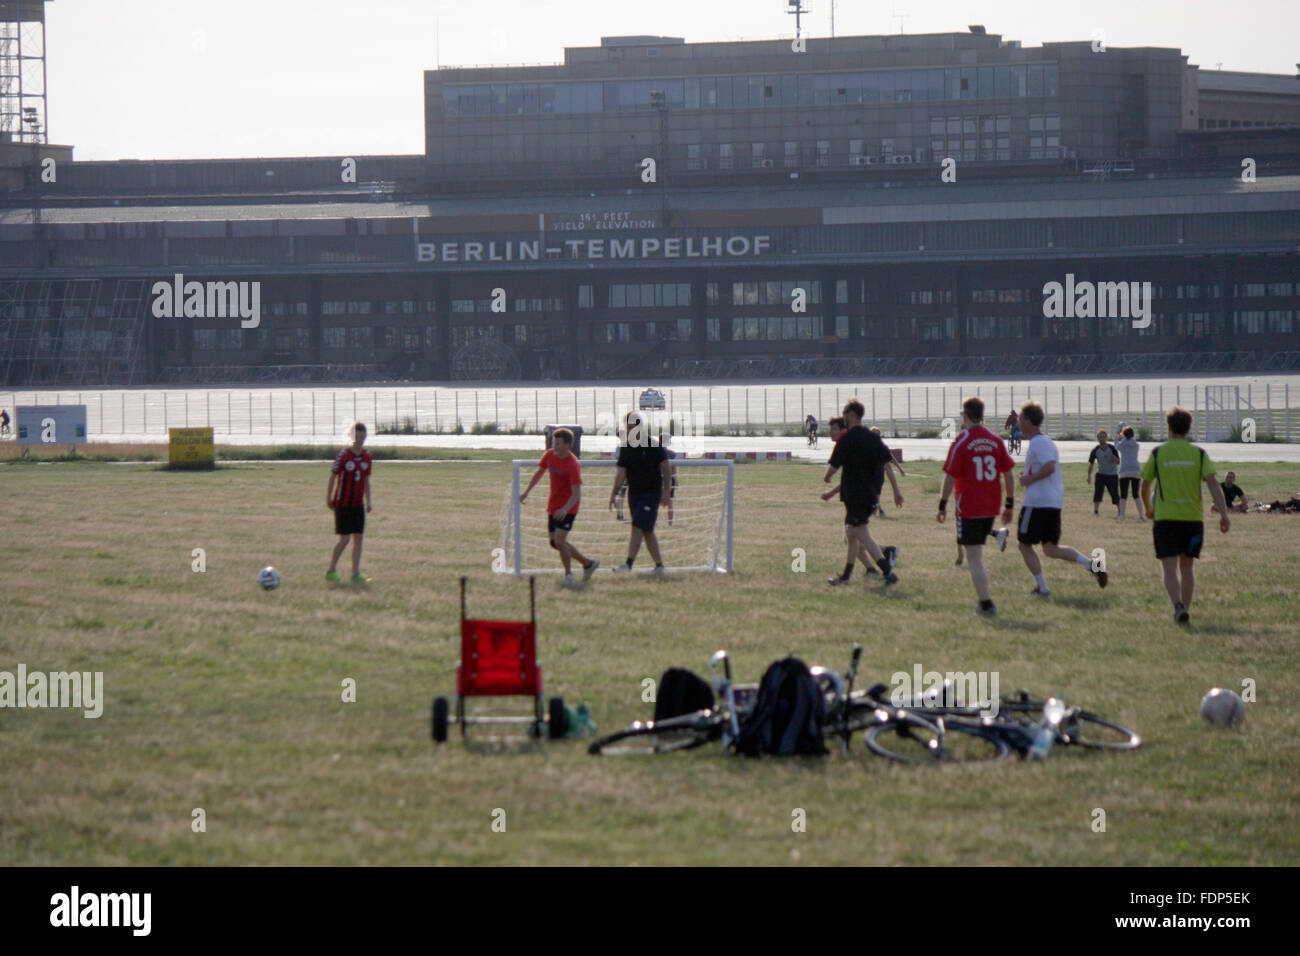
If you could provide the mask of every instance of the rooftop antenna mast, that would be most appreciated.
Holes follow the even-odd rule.
[[[892,18],[899,20],[899,34],[902,35],[905,33],[904,26],[902,21],[910,17],[910,15],[904,14],[899,14],[891,8],[891,12]]]
[[[803,5],[803,0],[787,0],[788,9],[787,14],[796,16],[796,37],[802,37],[801,24],[801,19],[802,15],[808,12]]]
[[[0,143],[46,144],[48,133],[45,42],[45,0],[0,0]]]

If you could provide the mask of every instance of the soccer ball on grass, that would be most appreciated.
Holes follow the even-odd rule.
[[[1221,726],[1236,726],[1244,716],[1245,709],[1244,703],[1238,694],[1231,690],[1216,687],[1211,689],[1203,698],[1200,705],[1200,714],[1207,722]]]
[[[276,568],[268,565],[259,571],[257,578],[257,582],[263,589],[268,591],[276,589],[281,582],[281,578],[280,574]]]

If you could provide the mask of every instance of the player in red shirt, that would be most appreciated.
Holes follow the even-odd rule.
[[[335,531],[339,537],[325,578],[332,583],[338,583],[340,579],[336,569],[337,564],[350,539],[353,545],[352,558],[352,584],[368,584],[369,578],[360,572],[365,515],[372,510],[370,480],[373,464],[372,455],[363,449],[367,434],[366,426],[358,421],[353,428],[353,444],[338,453],[332,467],[327,490],[327,506],[335,512]]]
[[[986,538],[993,533],[993,524],[999,512],[999,483],[1006,485],[1001,517],[1004,528],[1011,521],[1014,504],[1014,461],[1008,453],[1002,439],[983,425],[984,403],[976,396],[963,401],[963,430],[950,447],[943,469],[945,476],[937,517],[940,523],[945,522],[948,499],[956,487],[957,543],[965,547],[972,581],[980,601],[979,614],[988,617],[995,616],[996,609],[989,593],[988,579],[982,556],[982,549]]]
[[[599,566],[599,560],[588,559],[567,541],[579,508],[581,493],[581,468],[576,455],[572,454],[573,434],[569,429],[559,428],[552,435],[553,447],[544,453],[528,486],[520,496],[521,505],[545,472],[550,475],[550,492],[547,504],[549,538],[551,546],[559,551],[565,574],[564,584],[571,586],[575,583],[571,570],[571,559],[576,558],[583,568],[583,582],[588,581]]]

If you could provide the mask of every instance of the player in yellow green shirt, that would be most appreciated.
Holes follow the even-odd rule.
[[[1220,531],[1227,534],[1230,527],[1222,489],[1215,476],[1214,464],[1202,449],[1186,440],[1192,426],[1192,414],[1176,405],[1166,415],[1170,440],[1154,449],[1141,470],[1141,497],[1147,513],[1152,516],[1155,552],[1162,565],[1165,588],[1174,606],[1174,620],[1180,624],[1187,624],[1195,585],[1193,563],[1200,553],[1204,537],[1203,508],[1200,484],[1206,482],[1220,514]]]

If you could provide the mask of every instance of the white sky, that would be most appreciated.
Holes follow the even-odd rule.
[[[783,0],[341,0],[50,0],[47,27],[51,142],[76,146],[75,159],[336,156],[423,152],[423,71],[441,65],[536,64],[562,62],[564,46],[598,45],[601,36],[639,34],[681,36],[690,42],[794,36]],[[836,6],[836,35],[898,33],[900,21],[906,33],[964,31],[972,22],[1028,46],[1046,41],[1089,40],[1101,29],[1109,46],[1177,46],[1202,68],[1295,74],[1300,57],[1300,1],[1254,0],[1247,4],[1165,0],[1104,0],[1066,4],[1045,0],[841,0]],[[806,0],[805,35],[830,35],[830,0]]]

